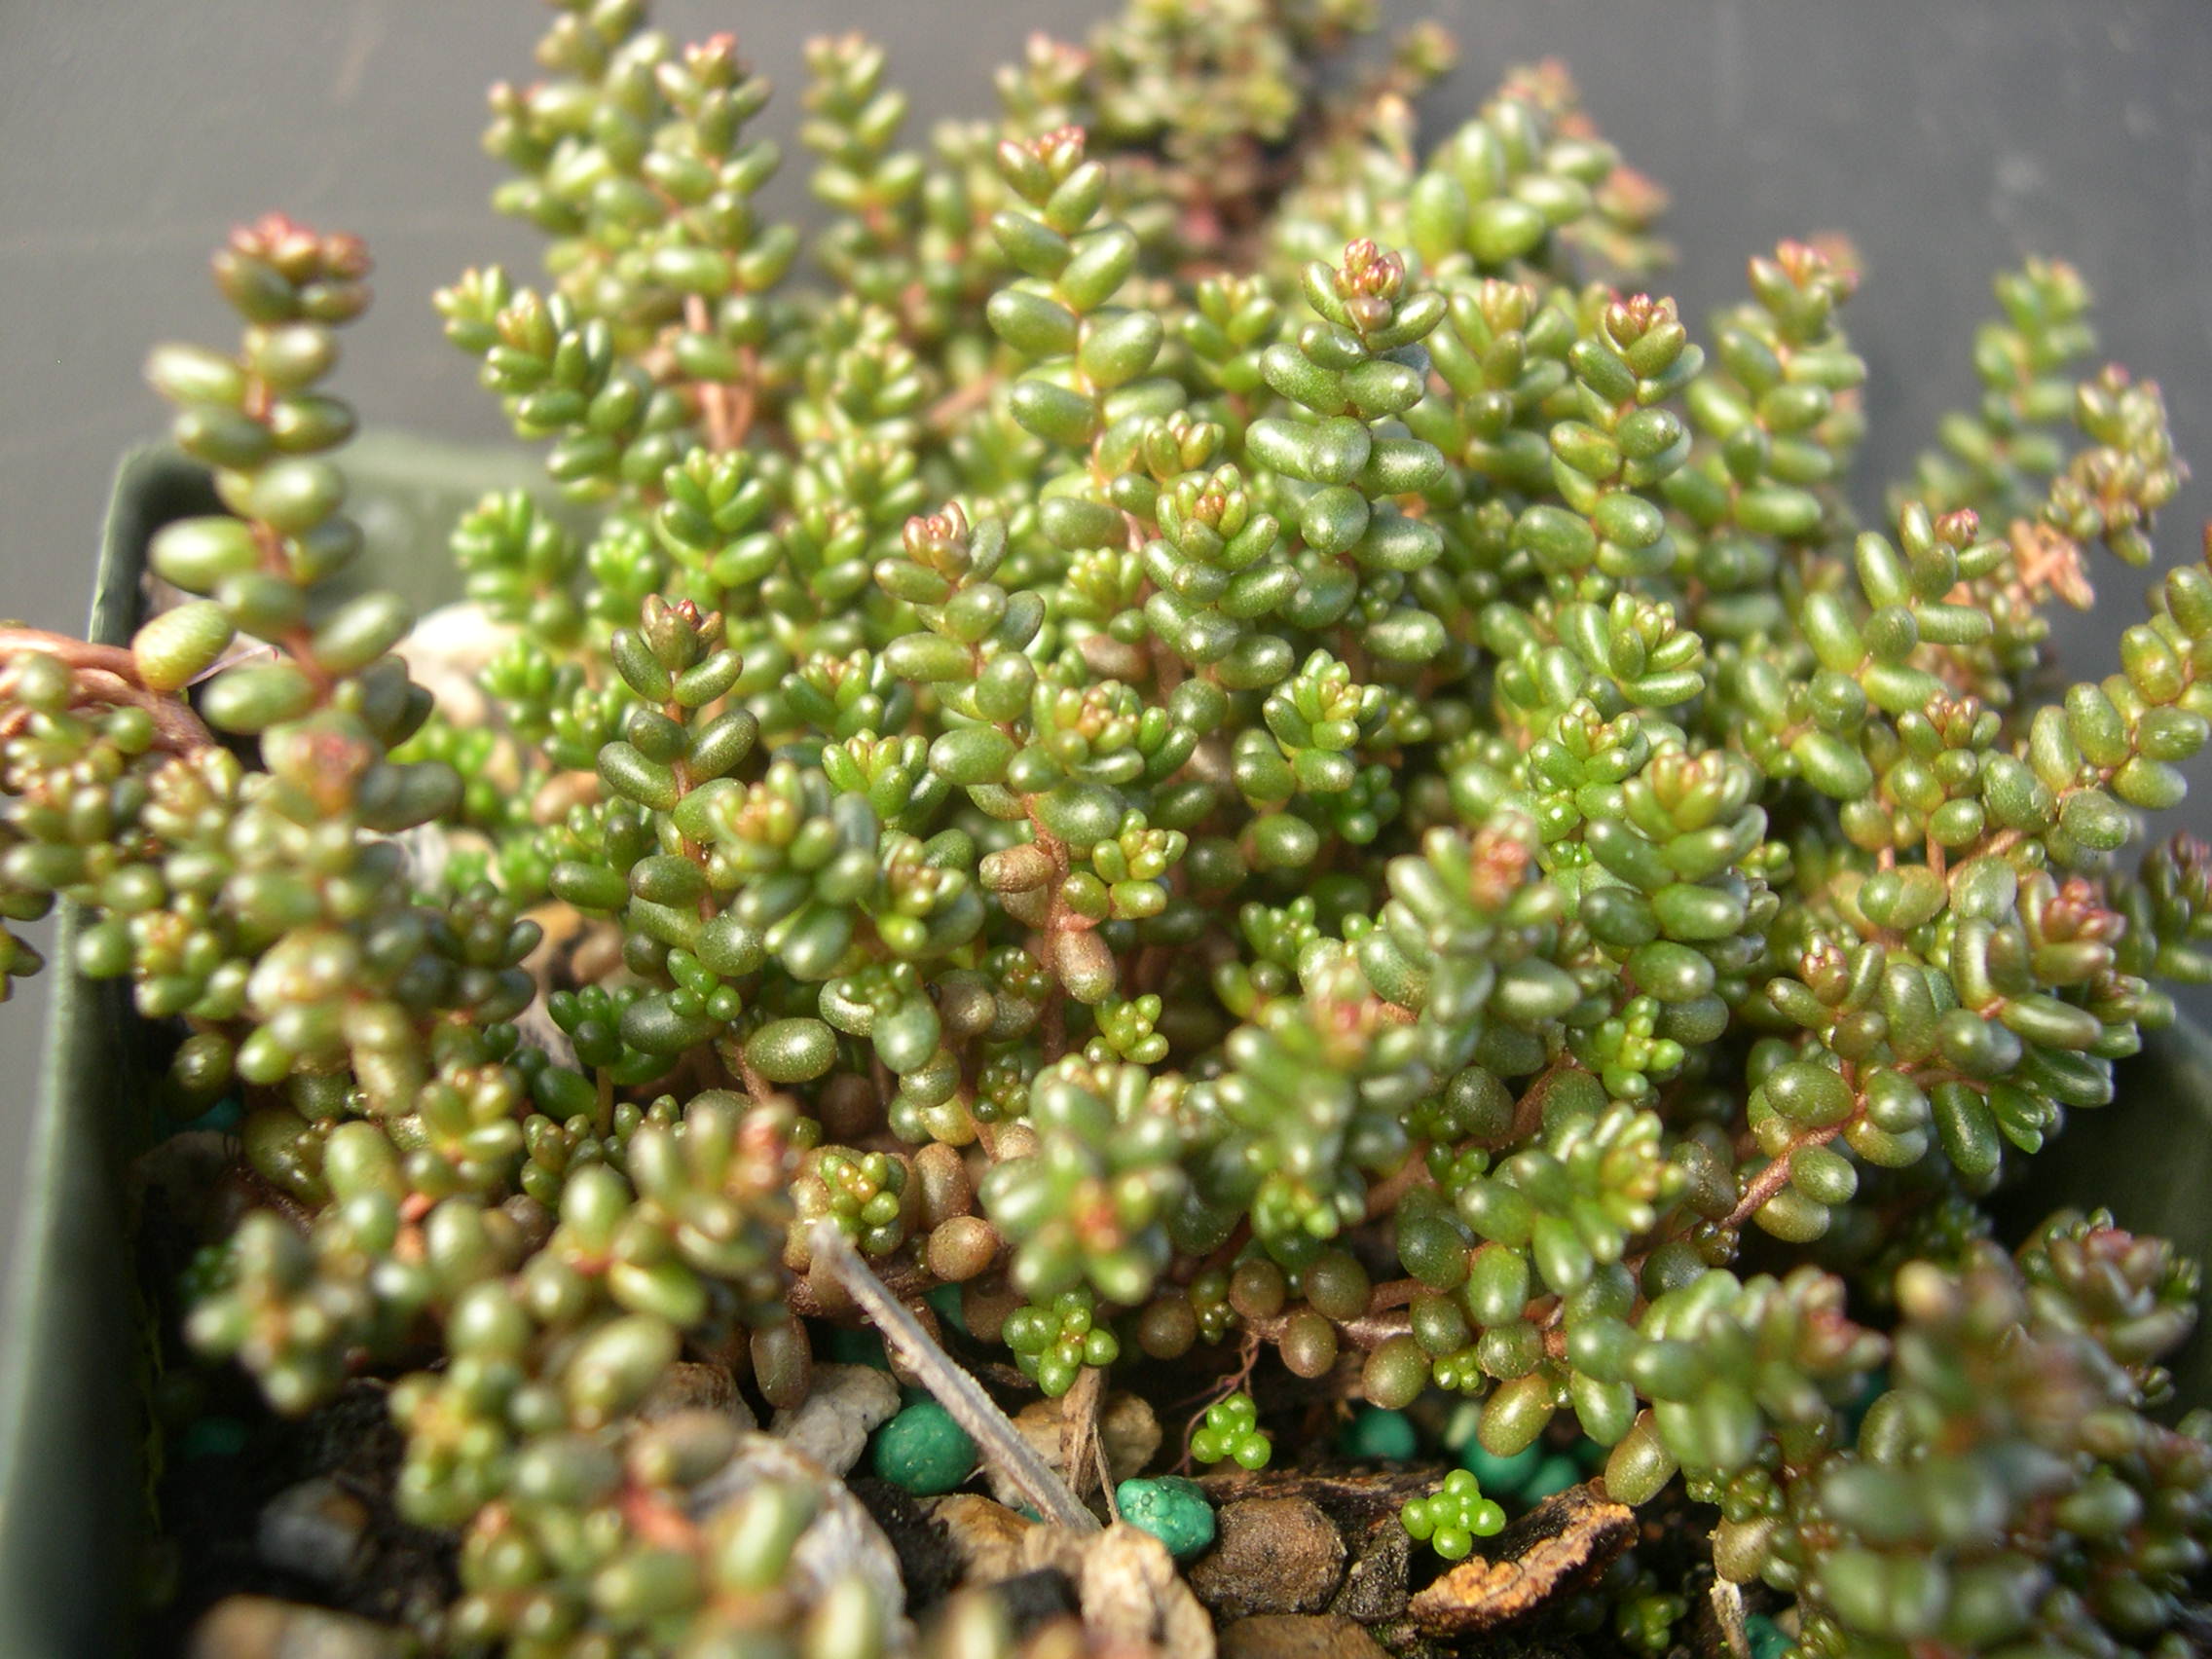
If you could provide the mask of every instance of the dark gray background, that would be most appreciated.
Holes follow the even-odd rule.
[[[1869,481],[1899,473],[1945,409],[1971,395],[1967,330],[1989,310],[1989,276],[2028,252],[2059,253],[2081,265],[2101,298],[2105,350],[2164,385],[2182,450],[2205,466],[2166,519],[2166,556],[2189,557],[2212,501],[2212,9],[2199,0],[2013,0],[1977,6],[1914,0],[1712,0],[1659,6],[1646,0],[1385,0],[1394,21],[1439,14],[1461,40],[1462,67],[1427,107],[1436,126],[1470,111],[1508,64],[1549,55],[1569,60],[1604,131],[1677,198],[1669,228],[1683,256],[1666,283],[1694,321],[1740,291],[1744,259],[1787,236],[1840,229],[1862,249],[1867,274],[1850,326],[1872,367]],[[96,521],[115,456],[159,429],[162,412],[137,376],[146,345],[164,335],[226,342],[234,331],[204,278],[204,258],[231,222],[272,208],[366,236],[379,263],[380,306],[353,334],[341,385],[372,424],[472,439],[501,436],[498,414],[439,334],[426,296],[472,262],[530,266],[535,240],[484,206],[498,171],[476,148],[487,83],[526,76],[543,10],[517,0],[0,0],[0,610],[47,627],[78,627],[88,603]],[[1079,1],[738,4],[663,4],[662,24],[686,39],[728,28],[782,90],[797,86],[800,41],[818,29],[865,26],[885,42],[920,123],[984,107],[991,73],[1033,28],[1076,35],[1107,7]],[[41,1047],[42,980],[0,1017],[0,1251],[12,1231],[16,1183]],[[2105,567],[2102,605],[2073,635],[2074,662],[2102,672],[2145,582]],[[786,179],[777,205],[803,212],[803,191]],[[788,90],[770,119],[787,137],[793,118]],[[2206,824],[2201,798],[2179,821]]]

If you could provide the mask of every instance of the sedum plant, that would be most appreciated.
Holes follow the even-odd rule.
[[[83,905],[74,960],[173,1034],[177,1116],[231,1099],[248,1212],[194,1261],[182,1329],[201,1355],[241,1362],[277,1413],[313,1413],[351,1376],[387,1379],[403,1516],[456,1539],[458,1596],[423,1636],[447,1652],[869,1655],[897,1642],[896,1609],[866,1582],[791,1580],[785,1564],[822,1494],[787,1484],[703,1513],[731,1436],[639,1410],[679,1359],[724,1368],[767,1406],[794,1406],[855,1306],[812,1242],[828,1224],[998,1376],[1062,1397],[1096,1371],[1165,1405],[1214,1382],[1198,1452],[1257,1467],[1294,1401],[1479,1400],[1483,1456],[1586,1437],[1612,1498],[1692,1517],[1721,1581],[1759,1588],[1795,1655],[2178,1655],[2212,1526],[2212,1445],[2158,1365],[2193,1323],[2196,1268],[2100,1215],[2060,1214],[2009,1253],[1981,1200],[2115,1095],[2115,1066],[2175,1014],[2164,985],[2212,977],[2212,854],[2187,838],[2138,852],[2143,814],[2174,806],[2212,719],[2212,571],[2168,566],[2104,679],[2052,677],[2049,608],[2087,604],[2098,561],[2142,567],[2180,474],[2156,387],[2090,363],[2083,285],[2055,263],[2009,275],[1972,351],[1982,394],[1867,520],[1848,257],[1794,241],[1750,263],[1748,297],[1699,330],[1649,289],[1660,198],[1600,136],[1557,69],[1515,72],[1473,118],[1431,142],[1409,110],[1449,53],[1419,29],[1361,76],[1323,70],[1374,18],[1357,0],[1140,0],[1082,50],[1041,42],[998,77],[996,113],[915,137],[878,49],[850,35],[809,49],[798,164],[824,212],[812,241],[767,212],[766,89],[727,36],[679,46],[631,0],[557,0],[537,83],[493,92],[498,207],[545,233],[543,276],[471,270],[436,297],[446,333],[546,463],[546,491],[487,496],[452,531],[483,651],[479,697],[437,700],[409,674],[410,610],[387,593],[323,597],[361,547],[335,452],[354,423],[326,386],[369,264],[360,244],[272,218],[235,234],[215,272],[244,329],[236,349],[162,348],[148,369],[223,509],[161,529],[148,561],[173,599],[123,648],[0,636],[0,913]],[[1447,1556],[1496,1519],[1468,1477],[1419,1511]],[[946,1651],[993,1650],[971,1608]]]

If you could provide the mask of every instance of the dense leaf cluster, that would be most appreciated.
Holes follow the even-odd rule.
[[[1085,50],[1042,44],[999,77],[1000,113],[910,142],[879,51],[849,36],[811,49],[801,136],[826,218],[806,283],[797,231],[767,216],[766,88],[726,37],[680,48],[626,0],[558,0],[538,83],[494,91],[499,204],[549,238],[543,284],[470,271],[437,307],[559,493],[487,497],[452,535],[491,652],[475,715],[436,709],[395,652],[413,620],[395,598],[316,599],[361,545],[330,452],[353,422],[320,386],[364,291],[359,244],[272,219],[236,235],[216,271],[246,330],[236,352],[165,347],[149,371],[227,510],[165,527],[150,563],[179,596],[122,651],[12,635],[0,680],[0,913],[88,904],[77,963],[177,1028],[182,1098],[237,1097],[257,1209],[197,1265],[188,1335],[298,1413],[363,1369],[392,1376],[408,1517],[460,1532],[462,1590],[440,1640],[528,1655],[738,1651],[770,1627],[825,1657],[874,1651],[894,1615],[863,1586],[782,1582],[814,1497],[775,1487],[704,1510],[728,1437],[639,1410],[680,1356],[733,1368],[772,1406],[798,1402],[828,1327],[859,1319],[807,1242],[829,1220],[901,1291],[1057,1396],[1097,1367],[1136,1378],[1269,1366],[1390,1408],[1438,1388],[1480,1399],[1482,1452],[1510,1458],[1570,1417],[1630,1503],[1670,1486],[1717,1508],[1716,1569],[1796,1598],[1800,1654],[2181,1652],[2169,1626],[2212,1531],[2212,1448],[2150,1416],[2194,1306],[2194,1269],[2100,1218],[2058,1217],[2013,1258],[1987,1242],[1973,1202],[2114,1088],[2114,1066],[2173,1013],[2157,982],[2212,977],[2212,859],[2193,841],[2128,854],[2212,726],[2212,570],[2166,569],[2113,675],[2049,694],[2048,605],[2085,603],[2098,547],[2139,566],[2179,475],[2155,386],[2090,370],[2082,282],[2055,264],[2008,276],[1972,356],[1984,393],[1873,524],[1853,510],[1863,366],[1843,330],[1848,260],[1798,242],[1750,262],[1750,296],[1700,333],[1642,286],[1659,198],[1598,134],[1557,70],[1522,72],[1441,142],[1417,143],[1407,100],[1446,60],[1423,31],[1363,80],[1319,71],[1370,19],[1345,0],[1140,3]],[[1270,1443],[1240,1391],[1207,1413],[1197,1452],[1256,1467]],[[1419,1514],[1449,1556],[1494,1522],[1456,1486]]]

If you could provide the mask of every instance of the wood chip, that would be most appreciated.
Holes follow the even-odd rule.
[[[1476,1552],[1411,1599],[1409,1613],[1422,1631],[1439,1636],[1456,1636],[1492,1630],[1526,1616],[1602,1568],[1626,1547],[1637,1531],[1634,1511],[1598,1494],[1594,1486],[1582,1484],[1547,1499],[1493,1538],[1476,1541]]]
[[[1038,1525],[1006,1506],[976,1493],[955,1493],[931,1500],[930,1510],[945,1529],[949,1545],[961,1561],[965,1583],[988,1583],[1030,1570],[1033,1564],[1022,1558],[1022,1538]]]
[[[1088,1366],[1081,1368],[1076,1382],[1062,1399],[1056,1468],[1080,1499],[1092,1478],[1092,1447],[1098,1431],[1098,1412],[1103,1397],[1106,1375],[1104,1368]]]

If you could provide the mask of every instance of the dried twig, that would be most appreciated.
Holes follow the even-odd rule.
[[[1711,1600],[1714,1615],[1726,1642],[1731,1659],[1752,1659],[1746,1624],[1741,1590],[1736,1584],[1726,1579],[1716,1578],[1711,1588]]]
[[[975,1440],[980,1451],[1015,1484],[1047,1522],[1084,1534],[1099,1530],[1100,1523],[981,1389],[980,1385],[936,1344],[860,1256],[831,1220],[818,1221],[809,1235],[815,1262],[828,1270],[875,1323],[881,1336],[935,1397]]]
[[[1102,1368],[1084,1366],[1062,1402],[1061,1463],[1076,1493],[1091,1476],[1092,1449],[1098,1440],[1098,1415],[1106,1378]]]

